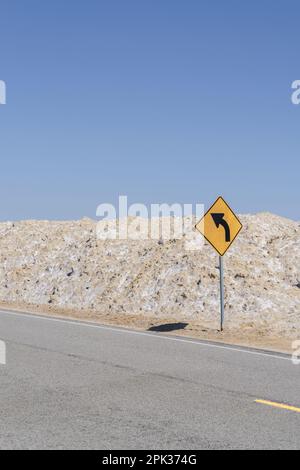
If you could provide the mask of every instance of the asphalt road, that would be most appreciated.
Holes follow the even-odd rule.
[[[7,364],[0,367],[0,449],[196,449],[279,448],[300,449],[300,413],[296,411],[300,404],[300,366],[293,365],[289,357],[275,354],[267,354],[192,340],[163,336],[156,333],[140,333],[129,330],[20,314],[0,312],[0,339],[5,340],[7,348]],[[257,399],[292,405],[293,411],[257,403]]]

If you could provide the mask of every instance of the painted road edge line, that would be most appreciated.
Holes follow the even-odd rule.
[[[255,403],[273,407],[285,410],[292,411],[298,413],[300,413],[300,408],[294,406],[288,405],[281,403],[264,400],[257,399],[256,401],[255,399]]]
[[[59,322],[79,326],[121,333],[143,336],[171,341],[192,344],[215,349],[219,349],[253,355],[288,361],[292,361],[288,355],[281,355],[281,353],[265,352],[253,351],[241,346],[234,347],[220,343],[218,344],[203,340],[197,340],[185,339],[153,333],[134,330],[116,326],[107,326],[88,321],[83,321],[75,319],[68,319],[60,317],[51,317],[47,315],[43,315],[27,313],[23,313],[14,311],[7,311],[0,309],[0,313],[9,316],[17,316],[25,318],[55,322]]]

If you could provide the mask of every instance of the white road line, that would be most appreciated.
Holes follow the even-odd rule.
[[[10,311],[4,311],[0,310],[0,319],[2,314],[9,316],[13,315],[18,317],[58,322],[79,326],[84,326],[84,327],[100,329],[115,332],[143,336],[171,341],[174,341],[206,347],[249,354],[259,356],[284,360],[291,361],[290,357],[287,357],[274,354],[248,350],[242,347],[233,347],[220,344],[221,345],[214,344],[204,341],[196,341],[174,337],[139,331],[132,330],[124,328],[113,327],[102,325],[87,321],[72,320],[61,318],[56,318],[43,315],[25,313],[21,313]]]

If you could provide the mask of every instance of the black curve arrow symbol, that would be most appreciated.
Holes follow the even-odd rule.
[[[230,228],[228,224],[224,219],[224,213],[212,213],[211,215],[217,228],[221,225],[224,227],[225,231],[225,240],[226,242],[230,242],[231,238],[230,232]]]

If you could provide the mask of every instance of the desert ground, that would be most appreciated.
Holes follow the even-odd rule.
[[[1,308],[64,316],[145,330],[150,329],[178,335],[185,335],[225,342],[290,352],[292,342],[300,337],[300,223],[267,213],[261,213],[256,215],[240,215],[244,229],[224,257],[225,279],[225,332],[219,332],[219,280],[218,257],[210,245],[202,243],[202,236],[195,232],[187,244],[187,235],[181,238],[137,240],[123,240],[99,239],[99,224],[90,218],[77,221],[30,221],[0,223],[0,304]],[[109,221],[107,231],[111,230],[115,221]],[[128,223],[138,225],[137,219],[131,219]]]

